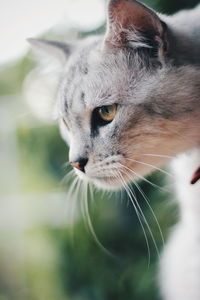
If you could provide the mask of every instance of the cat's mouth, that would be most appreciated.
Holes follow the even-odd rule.
[[[130,181],[130,178],[126,178],[126,176],[122,175],[122,174],[118,169],[118,173],[116,170],[115,173],[116,174],[106,174],[97,175],[95,174],[91,175],[86,172],[87,173],[82,173],[81,171],[77,170],[75,170],[76,173],[81,180],[89,182],[102,189],[112,190],[116,190],[120,189],[125,185],[127,181]]]
[[[115,190],[120,189],[122,188],[122,184],[120,182],[116,177],[112,176],[108,176],[106,177],[95,177],[91,178],[91,182],[96,186],[100,188],[106,189],[109,190]]]

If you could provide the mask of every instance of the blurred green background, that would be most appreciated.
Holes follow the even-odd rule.
[[[163,245],[161,235],[156,220],[146,201],[137,188],[133,186],[139,202],[154,236],[158,250],[157,252],[150,232],[143,222],[149,244],[150,252],[150,259],[144,234],[135,212],[125,192],[111,194],[95,191],[88,196],[89,211],[95,233],[102,246],[97,243],[89,228],[86,216],[87,212],[84,208],[85,194],[78,191],[77,186],[70,194],[69,190],[72,184],[71,176],[66,177],[68,170],[64,166],[67,160],[68,149],[60,137],[57,125],[51,121],[50,113],[44,114],[48,109],[41,99],[55,96],[51,89],[55,82],[51,77],[48,83],[45,78],[50,74],[38,70],[32,55],[29,51],[24,57],[0,64],[0,163],[1,167],[0,178],[0,300],[69,300],[79,300],[160,299],[157,284],[157,273],[159,258]],[[139,186],[147,196],[161,227],[165,239],[168,235],[169,229],[176,221],[178,213],[175,205],[169,202],[171,186],[159,171],[147,179],[160,186],[166,186],[165,190],[153,187],[145,181],[139,182]],[[146,0],[145,3],[163,13],[172,13],[182,8],[194,6],[199,1],[173,0]],[[102,22],[101,27],[84,30],[70,26],[64,30],[60,25],[56,31],[50,30],[44,35],[57,38],[66,37],[75,38],[93,33],[102,32],[104,27]],[[45,95],[44,91],[44,85],[47,91]],[[42,88],[38,83],[42,82]]]

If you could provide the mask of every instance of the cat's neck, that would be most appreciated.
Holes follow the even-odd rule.
[[[164,16],[164,19],[168,25],[169,29],[170,51],[170,55],[173,59],[175,64],[180,66],[181,65],[189,64],[193,65],[200,66],[200,57],[199,53],[200,45],[200,5],[195,8],[191,10],[182,11],[172,16]]]

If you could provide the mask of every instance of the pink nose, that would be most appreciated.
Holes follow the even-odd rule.
[[[77,169],[85,173],[85,167],[88,161],[88,159],[86,158],[80,158],[76,160],[77,161],[71,162],[71,164],[72,166]]]
[[[79,169],[80,171],[81,167],[81,166],[79,162],[71,162],[71,165],[75,168]]]

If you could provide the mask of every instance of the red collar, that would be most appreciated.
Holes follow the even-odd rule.
[[[200,178],[200,166],[195,172],[191,180],[191,184],[195,184]]]

